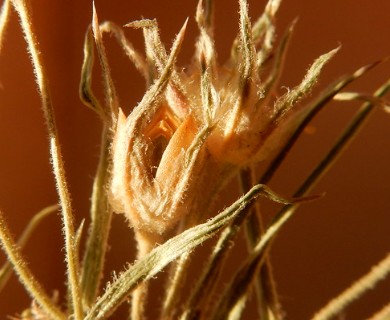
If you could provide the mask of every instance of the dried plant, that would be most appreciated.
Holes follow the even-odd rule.
[[[342,91],[351,83],[384,61],[379,61],[363,67],[331,84],[318,97],[307,101],[323,67],[337,53],[338,48],[322,55],[314,61],[299,84],[280,96],[276,96],[287,48],[295,23],[291,25],[279,42],[275,41],[275,18],[281,0],[269,0],[262,14],[253,25],[249,19],[247,1],[239,0],[239,33],[233,43],[230,57],[224,65],[218,61],[215,50],[212,0],[200,0],[196,10],[196,20],[199,30],[193,62],[185,69],[179,68],[176,62],[185,33],[187,22],[182,27],[169,50],[161,42],[157,21],[145,19],[132,22],[125,26],[142,30],[145,40],[146,56],[136,51],[120,27],[112,22],[99,23],[94,7],[92,24],[86,32],[80,90],[81,100],[100,117],[103,126],[100,159],[93,187],[90,223],[84,252],[79,252],[83,225],[75,226],[71,202],[46,74],[34,30],[30,9],[25,0],[4,0],[0,20],[0,51],[3,44],[3,35],[12,7],[18,13],[33,66],[49,137],[51,160],[56,181],[62,219],[67,271],[68,305],[63,307],[58,296],[51,297],[34,276],[20,252],[34,228],[49,213],[57,210],[57,206],[48,207],[36,215],[19,241],[14,241],[2,214],[0,214],[0,238],[2,246],[9,260],[0,272],[0,290],[4,287],[12,271],[16,273],[32,299],[31,307],[20,315],[20,319],[107,319],[131,297],[130,319],[147,319],[145,306],[150,299],[149,285],[152,279],[170,265],[161,307],[161,319],[240,319],[251,291],[257,295],[257,313],[252,318],[267,319],[281,319],[285,317],[276,290],[269,255],[274,238],[303,202],[317,200],[321,196],[308,194],[338,158],[375,108],[389,110],[382,98],[390,88],[390,80],[371,95]],[[360,100],[364,103],[331,149],[289,200],[268,189],[267,185],[305,128],[317,113],[333,100]],[[121,109],[112,77],[103,39],[105,33],[111,33],[147,82],[147,89],[140,103],[127,115]],[[128,265],[102,289],[101,282],[113,212],[123,213],[134,232],[138,251],[137,260]],[[386,277],[390,270],[390,256],[387,256],[369,272],[314,315],[312,319],[329,319],[340,314],[349,304]],[[230,275],[229,284],[215,294],[230,248],[243,226],[250,250],[246,260]],[[239,177],[243,196],[217,214],[215,203],[226,184],[235,177]],[[211,237],[218,237],[198,278],[188,277],[195,249]],[[105,102],[101,103],[91,89],[95,50],[99,58],[104,86]],[[261,196],[282,204],[282,208],[267,225],[262,220],[262,212],[255,201]],[[389,319],[389,306],[385,306],[372,319]],[[259,164],[269,163],[268,168],[259,174]],[[187,280],[191,284],[190,292],[183,287]]]

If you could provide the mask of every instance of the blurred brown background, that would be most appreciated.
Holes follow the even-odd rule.
[[[315,190],[319,193],[326,191],[326,197],[316,202],[305,205],[285,228],[276,241],[272,252],[273,264],[280,294],[288,319],[307,319],[330,298],[368,270],[372,264],[383,258],[390,248],[390,171],[388,167],[390,160],[390,117],[378,110],[353,144]],[[13,12],[0,62],[0,207],[6,215],[15,236],[19,235],[30,217],[40,209],[57,201],[48,155],[47,137],[33,76],[16,16]],[[37,34],[48,74],[77,222],[88,216],[90,191],[99,153],[100,123],[96,116],[79,102],[78,89],[84,34],[92,16],[92,5],[90,0],[75,1],[34,0],[32,4]],[[298,84],[308,66],[317,56],[342,44],[342,49],[326,68],[321,78],[319,89],[338,76],[352,71],[365,64],[390,54],[390,2],[383,0],[330,0],[324,1],[284,0],[278,16],[279,36],[296,16],[299,20],[292,41],[281,86],[291,87]],[[168,45],[187,17],[191,18],[179,63],[186,64],[193,51],[193,41],[197,31],[193,17],[197,1],[127,0],[95,0],[100,21],[110,19],[121,25],[142,17],[158,19],[163,39]],[[270,185],[273,189],[284,195],[291,195],[300,182],[321,157],[360,104],[334,103],[313,122],[315,133],[305,136],[291,153],[286,163]],[[41,225],[24,251],[36,276],[51,292],[64,282],[64,264],[59,215],[53,215]],[[123,107],[128,110],[141,99],[144,88],[143,81],[112,39],[106,38],[111,66]],[[237,17],[238,5],[236,0],[216,0],[216,36],[220,61],[226,59],[231,42],[238,30]],[[120,270],[122,265],[131,259],[133,247],[132,236],[121,216],[115,216],[107,270]],[[386,281],[348,310],[349,319],[364,319],[390,300],[390,281]],[[18,313],[28,305],[28,297],[14,276],[0,296],[0,318]],[[350,89],[371,93],[390,76],[390,66],[388,62],[354,84]],[[140,31],[127,30],[127,35],[139,50],[144,50]],[[262,12],[265,2],[251,0],[250,13],[253,21]],[[6,258],[1,251],[0,262]],[[101,84],[97,77],[96,88]]]

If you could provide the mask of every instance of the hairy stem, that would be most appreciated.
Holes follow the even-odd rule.
[[[85,320],[90,320],[105,319],[124,301],[131,291],[135,289],[141,282],[146,281],[153,277],[171,262],[180,256],[189,253],[200,244],[214,235],[239,214],[241,214],[243,209],[250,204],[258,195],[263,194],[267,196],[273,193],[265,186],[256,185],[248,193],[218,215],[204,223],[189,229],[165,242],[165,243],[155,248],[141,260],[139,260],[132,266],[122,273],[118,279],[106,288],[104,295],[100,298],[91,309]]]
[[[27,243],[29,239],[33,232],[40,223],[49,215],[58,209],[58,205],[53,205],[43,209],[35,215],[29,222],[27,226],[18,240],[17,244],[19,248],[23,248]],[[12,273],[12,265],[10,261],[7,261],[4,265],[0,270],[0,293],[5,286]]]
[[[65,172],[54,115],[51,99],[47,82],[46,72],[42,63],[38,45],[33,28],[31,16],[28,5],[25,0],[12,0],[12,3],[19,15],[21,24],[27,44],[35,74],[38,88],[41,98],[41,102],[45,120],[49,136],[51,158],[62,212],[63,227],[65,240],[65,249],[66,255],[68,284],[72,295],[72,300],[74,311],[75,320],[81,320],[83,317],[79,279],[79,262],[77,259],[77,253],[75,252],[74,225],[70,196],[67,182],[65,176]]]
[[[365,293],[369,290],[375,287],[377,283],[385,279],[390,272],[390,254],[389,254],[376,265],[365,275],[354,283],[348,288],[338,296],[334,298],[324,307],[313,316],[312,320],[325,320],[330,319],[339,314],[351,303],[361,297]]]
[[[290,220],[300,203],[298,202],[286,206],[275,216],[270,226],[263,235],[255,247],[251,255],[238,271],[234,277],[233,281],[229,284],[229,288],[221,298],[214,310],[214,314],[212,319],[224,319],[231,315],[234,315],[237,311],[241,312],[243,305],[243,298],[262,264],[267,251],[276,235],[285,223]],[[294,194],[294,197],[300,197],[304,196],[310,192],[323,176],[328,171],[350,143],[354,139],[375,107],[372,104],[368,103],[363,105],[350,122],[350,123],[340,136],[331,149]],[[379,97],[385,94],[390,88],[390,80],[375,92],[375,96]]]
[[[110,139],[108,139],[108,127],[103,128],[101,154],[96,176],[93,185],[91,213],[91,223],[87,240],[83,263],[81,285],[85,306],[90,306],[95,300],[98,294],[104,266],[105,255],[107,250],[107,244],[111,223],[112,211],[109,205],[106,190],[108,181],[110,177],[109,170],[109,151]]]
[[[19,249],[13,239],[4,219],[2,212],[0,210],[0,239],[1,245],[20,280],[30,295],[32,299],[36,301],[47,315],[52,319],[57,320],[65,320],[66,317],[46,293],[43,288],[33,275],[26,262],[22,257]]]
[[[276,288],[276,283],[274,279],[270,257],[265,255],[265,261],[260,268],[259,275],[256,279],[255,286],[255,290],[258,302],[259,313],[262,320],[275,319],[282,319],[281,304],[280,304]],[[264,223],[261,218],[260,208],[258,202],[251,208],[252,212],[251,213],[246,221],[246,233],[248,245],[251,251],[252,251],[264,232]],[[247,192],[254,183],[255,179],[253,170],[247,169],[241,171],[240,178],[242,191]]]

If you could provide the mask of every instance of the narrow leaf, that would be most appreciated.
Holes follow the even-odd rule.
[[[163,269],[167,265],[182,255],[190,252],[197,246],[217,233],[219,230],[230,222],[241,213],[243,209],[253,201],[259,194],[285,202],[263,185],[257,185],[251,189],[248,193],[222,212],[205,223],[196,226],[187,230],[154,249],[141,260],[136,263],[121,274],[116,281],[107,287],[104,294],[93,307],[85,319],[103,319],[113,312],[132,290],[143,281],[150,279]]]
[[[103,121],[106,120],[104,110],[97,99],[93,93],[92,88],[92,71],[94,63],[93,37],[91,27],[89,27],[86,33],[84,43],[84,57],[81,72],[81,77],[79,89],[79,93],[81,101],[88,107],[94,111],[101,117]]]
[[[267,3],[263,13],[253,25],[252,31],[254,40],[257,46],[260,42],[261,38],[264,38],[261,47],[265,47],[269,50],[272,46],[272,42],[274,38],[274,33],[275,29],[273,24],[275,16],[281,4],[281,0],[269,0]]]
[[[275,58],[271,71],[260,90],[264,91],[265,95],[269,96],[273,94],[273,90],[276,83],[277,84],[283,69],[285,59],[287,52],[288,45],[290,41],[296,23],[295,19],[287,30],[288,31],[284,34],[276,51]],[[264,99],[260,99],[258,103],[264,103]]]
[[[276,113],[275,118],[277,119],[281,117],[293,106],[310,92],[314,85],[317,81],[321,71],[324,65],[335,55],[339,48],[337,48],[327,53],[322,55],[314,61],[314,63],[310,67],[301,83],[290,91],[284,95],[275,103],[275,107]]]
[[[246,0],[239,0],[240,10],[240,44],[241,62],[240,60],[242,86],[249,85],[249,80],[253,75],[255,68],[255,50],[253,41],[252,36],[252,29],[250,21],[248,14],[248,5]]]
[[[388,102],[380,98],[370,95],[363,94],[355,92],[343,92],[334,96],[334,100],[343,101],[347,101],[358,100],[371,103],[372,104],[382,108],[387,112],[390,112],[390,106]]]
[[[101,32],[108,32],[114,35],[117,41],[130,60],[145,79],[147,79],[148,75],[148,69],[147,64],[144,57],[134,49],[133,45],[129,42],[125,35],[123,31],[119,26],[112,22],[106,21],[101,24],[100,27]]]
[[[334,96],[349,84],[356,80],[384,61],[380,60],[360,68],[350,75],[346,75],[332,83],[312,102],[302,108],[302,112],[301,117],[297,117],[296,123],[294,125],[293,133],[286,141],[283,148],[280,151],[275,157],[260,180],[260,183],[267,184],[275,173],[286,156],[300,136],[304,129],[315,116],[332,100]]]
[[[104,85],[105,89],[105,94],[107,106],[105,107],[106,118],[111,120],[115,124],[118,113],[119,103],[116,91],[113,80],[111,75],[111,71],[109,66],[105,48],[103,41],[98,19],[95,6],[93,2],[93,9],[92,28],[98,54],[102,70],[103,80]]]
[[[142,19],[144,20],[134,21],[125,25],[125,27],[142,28],[144,33],[146,53],[147,58],[148,72],[148,82],[151,83],[160,76],[168,60],[168,56],[166,52],[165,48],[161,40],[159,33],[158,25],[156,20]],[[181,80],[177,72],[174,64],[172,63],[171,82],[174,87],[180,94],[180,95],[185,96],[184,91],[182,87]],[[182,34],[187,27],[182,27],[180,34]],[[188,24],[188,18],[185,23],[185,26]],[[158,74],[155,74],[156,70],[157,68]],[[179,43],[183,40],[182,36]]]

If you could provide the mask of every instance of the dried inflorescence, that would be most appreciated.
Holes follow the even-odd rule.
[[[147,20],[137,21],[127,25],[144,29],[147,58],[138,64],[144,66],[149,83],[153,83],[142,101],[127,117],[120,110],[116,127],[112,151],[113,157],[111,200],[114,210],[125,213],[137,234],[143,237],[150,247],[166,238],[166,234],[187,215],[193,224],[202,220],[194,215],[208,214],[215,194],[225,182],[241,169],[271,158],[282,146],[295,130],[305,110],[298,109],[298,102],[309,92],[316,81],[323,65],[332,57],[336,50],[322,56],[311,67],[300,85],[278,98],[273,97],[290,29],[277,50],[273,48],[274,29],[273,22],[280,1],[270,1],[263,15],[252,28],[248,14],[246,1],[240,1],[240,31],[233,45],[231,58],[222,66],[217,60],[214,44],[211,8],[200,0],[196,17],[200,32],[197,42],[194,62],[185,70],[176,68],[174,64],[178,49],[183,37],[185,26],[179,34],[169,57],[160,40],[156,21]],[[272,64],[270,72],[261,74],[267,64]]]
[[[131,320],[144,319],[144,307],[148,299],[148,281],[173,261],[178,260],[168,278],[160,315],[160,319],[240,319],[249,292],[255,285],[260,319],[283,319],[267,257],[270,246],[277,233],[291,217],[303,199],[314,199],[307,194],[353,138],[375,105],[388,108],[381,98],[390,88],[390,80],[372,95],[339,92],[381,61],[363,67],[333,83],[316,99],[307,104],[301,104],[316,82],[322,68],[339,49],[332,50],[315,60],[300,84],[278,97],[277,93],[286,49],[294,23],[276,46],[274,19],[281,0],[269,0],[261,17],[252,25],[249,18],[246,0],[239,0],[239,32],[233,43],[230,58],[223,65],[217,60],[213,32],[212,0],[199,0],[196,17],[199,29],[194,60],[185,70],[175,65],[185,33],[186,22],[177,36],[169,53],[161,42],[156,20],[134,21],[126,26],[144,30],[146,57],[136,52],[125,37],[122,29],[110,22],[99,24],[95,8],[92,25],[87,31],[80,89],[82,101],[98,113],[103,121],[101,155],[93,187],[90,224],[82,264],[79,260],[79,245],[83,224],[75,231],[71,204],[49,90],[28,6],[25,0],[5,0],[0,16],[0,41],[9,16],[11,3],[19,14],[36,76],[50,140],[50,151],[62,212],[67,268],[67,285],[69,300],[66,311],[56,297],[52,298],[35,278],[21,254],[0,211],[0,242],[10,261],[0,271],[0,291],[10,277],[11,265],[33,300],[32,306],[20,316],[24,319],[107,319],[131,294],[132,300]],[[265,186],[305,127],[319,110],[334,98],[341,100],[357,99],[366,101],[328,153],[294,194],[295,199],[288,201],[278,196]],[[140,103],[127,115],[120,109],[103,42],[103,32],[111,32],[146,80],[148,88]],[[102,292],[100,287],[113,210],[125,214],[136,235],[139,259],[111,280]],[[381,280],[390,272],[390,255],[316,315],[314,319],[326,319],[344,310],[347,305]],[[235,240],[239,229],[249,216],[246,235],[249,246],[248,257],[233,274],[216,300],[213,294],[231,245]],[[191,261],[191,253],[198,246],[219,232],[220,236],[198,278],[192,280],[192,289],[183,296],[182,286]],[[214,201],[227,181],[239,173],[244,196],[216,215],[212,216]],[[285,205],[267,226],[262,225],[258,208],[249,209],[260,194]],[[106,104],[102,106],[91,90],[94,44],[100,60],[105,88]],[[53,206],[36,215],[17,244],[23,246],[36,223],[57,207]],[[253,168],[269,161],[257,186]],[[387,306],[377,315],[385,319],[389,312]]]

